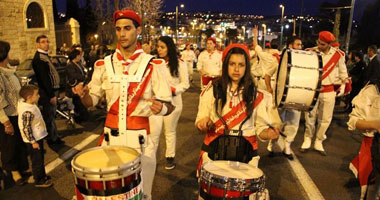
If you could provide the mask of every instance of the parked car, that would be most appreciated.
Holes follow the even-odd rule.
[[[23,84],[28,83],[37,83],[34,71],[32,67],[32,59],[27,59],[18,66],[16,70],[16,74],[22,79]],[[60,55],[56,55],[54,56],[50,56],[51,60],[57,71],[60,77],[60,90],[64,90],[66,83],[66,68],[68,60],[67,56]]]

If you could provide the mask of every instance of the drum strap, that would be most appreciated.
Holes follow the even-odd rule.
[[[138,186],[141,182],[141,178],[139,176],[139,178],[133,181],[128,185],[124,187],[110,189],[104,190],[86,189],[86,188],[77,184],[76,187],[79,191],[82,194],[88,196],[110,196],[114,195],[123,194],[130,191]]]
[[[334,55],[331,58],[325,65],[323,68],[322,80],[323,80],[327,77],[329,76],[329,75],[333,70],[337,64],[341,56],[338,52],[337,50]]]

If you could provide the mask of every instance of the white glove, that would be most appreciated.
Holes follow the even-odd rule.
[[[339,97],[344,95],[345,87],[345,83],[343,83],[342,85],[341,83],[339,90],[337,94],[337,97]]]
[[[256,156],[252,158],[248,163],[248,164],[257,168],[258,167],[259,159],[260,161],[260,156]]]
[[[211,159],[209,157],[207,152],[204,152],[202,156],[202,164],[204,164],[209,161],[211,161]]]

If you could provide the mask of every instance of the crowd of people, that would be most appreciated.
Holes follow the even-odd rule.
[[[347,111],[351,112],[348,126],[350,130],[363,130],[364,138],[359,157],[372,156],[373,163],[363,163],[357,159],[353,160],[352,168],[366,169],[365,175],[362,170],[357,170],[361,185],[368,185],[369,177],[379,177],[379,137],[380,125],[378,121],[380,110],[379,97],[380,77],[380,67],[376,45],[368,46],[368,61],[360,51],[351,51],[347,56],[339,47],[333,34],[328,31],[320,31],[315,47],[306,50],[318,52],[321,57],[323,67],[320,90],[312,110],[304,111],[289,108],[283,109],[276,109],[274,99],[276,87],[275,83],[281,58],[278,41],[274,39],[265,49],[258,44],[258,27],[253,27],[253,43],[249,45],[241,44],[230,44],[220,51],[214,38],[210,36],[206,42],[206,49],[199,53],[195,52],[191,43],[186,44],[185,48],[180,54],[173,39],[167,36],[160,37],[155,48],[149,42],[140,46],[137,36],[141,33],[141,20],[137,13],[131,10],[119,10],[113,15],[117,44],[115,52],[106,56],[99,47],[93,46],[88,54],[88,59],[84,59],[84,52],[81,45],[73,45],[70,49],[64,44],[60,49],[61,53],[68,56],[66,95],[71,98],[75,106],[76,120],[79,123],[88,119],[89,115],[87,108],[95,106],[105,97],[107,106],[107,114],[103,135],[99,145],[127,145],[122,141],[130,139],[142,131],[146,138],[146,147],[142,154],[142,172],[144,199],[151,199],[152,186],[156,168],[156,153],[161,132],[165,133],[166,149],[166,162],[165,169],[170,170],[175,168],[177,126],[183,108],[182,95],[191,85],[195,66],[201,77],[201,91],[195,125],[201,131],[206,133],[199,157],[198,171],[205,162],[212,160],[229,160],[247,163],[256,167],[259,166],[259,160],[257,139],[268,142],[267,149],[273,157],[273,146],[277,143],[283,146],[282,153],[288,160],[295,160],[290,146],[297,134],[302,111],[305,116],[305,127],[304,140],[300,148],[302,152],[306,152],[312,147],[323,156],[327,156],[323,143],[326,138],[326,132],[332,120],[336,98],[347,94],[347,90],[352,82],[352,92],[345,97]],[[38,86],[30,85],[22,86],[13,69],[8,66],[10,46],[8,42],[0,41],[0,135],[2,168],[10,172],[17,186],[27,183],[26,178],[30,172],[27,157],[28,152],[32,162],[32,173],[36,187],[48,187],[52,185],[52,180],[44,171],[43,139],[47,139],[49,145],[64,144],[58,133],[55,118],[60,78],[48,55],[49,41],[47,36],[41,35],[36,38],[37,49],[32,63]],[[288,39],[286,48],[298,51],[303,49],[301,38],[295,36]],[[376,186],[363,189],[361,198],[379,195],[378,182]]]

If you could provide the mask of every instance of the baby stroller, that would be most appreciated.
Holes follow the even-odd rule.
[[[57,108],[56,110],[57,114],[66,119],[66,123],[68,128],[71,129],[75,129],[75,125],[74,116],[75,112],[74,111],[74,105],[71,100],[67,96],[63,95],[60,94],[60,98],[59,96],[57,103]]]

